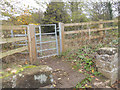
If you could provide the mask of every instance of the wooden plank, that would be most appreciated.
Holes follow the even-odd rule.
[[[35,62],[37,58],[36,44],[35,37],[35,26],[32,24],[30,24],[28,28],[28,42],[29,54],[29,58],[32,65],[33,63],[34,62]]]
[[[99,29],[102,29],[103,27],[103,23],[100,23],[99,25]],[[99,36],[103,36],[103,30],[100,30],[99,34],[101,35]],[[102,22],[102,20],[99,21]]]
[[[90,37],[81,38],[77,39],[79,38],[75,39],[65,39],[65,42],[68,42],[76,41],[80,40],[78,41],[84,40],[93,39],[102,38],[104,36],[92,36]]]
[[[17,37],[15,38],[6,38],[0,39],[0,44],[3,44],[13,42],[25,40],[27,40],[27,37]]]
[[[69,31],[65,31],[64,34],[72,34],[85,32],[89,32],[89,29],[82,29],[84,30],[79,30]],[[98,31],[109,30],[114,29],[118,29],[118,27],[110,27],[108,28],[102,28],[94,29],[90,29],[91,32],[95,31],[94,32]]]
[[[0,30],[25,30],[26,28],[27,27],[19,26],[2,26],[2,28],[0,28]]]
[[[105,23],[118,22],[118,20],[109,20],[105,21],[94,21],[88,22],[76,23],[69,23],[63,25],[66,27],[71,26],[75,26],[88,25],[94,24]]]
[[[12,50],[6,52],[0,53],[0,59],[9,55],[10,55],[20,52],[27,50],[28,48],[29,47],[26,46],[22,47]]]

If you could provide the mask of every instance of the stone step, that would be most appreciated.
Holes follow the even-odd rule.
[[[93,88],[105,88],[106,86],[110,88],[110,80],[107,78],[101,75],[102,76],[97,77],[98,80],[93,79],[91,83],[93,84],[93,86],[92,84]]]
[[[116,52],[117,54],[117,48],[105,47],[104,48],[100,48],[97,52],[99,54],[103,54],[114,55]]]
[[[35,88],[43,87],[49,85],[53,83],[52,68],[46,65],[39,65],[41,66],[37,66],[32,68],[28,68],[26,69],[22,72],[16,75],[13,75],[10,80],[9,80],[6,82],[5,83],[3,79],[3,88]],[[9,87],[8,86],[9,83]]]

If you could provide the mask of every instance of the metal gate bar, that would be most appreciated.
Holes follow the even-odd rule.
[[[60,54],[58,52],[58,42],[57,37],[56,24],[42,24],[40,25],[34,25],[36,26],[34,27],[39,29],[39,33],[37,33],[35,32],[36,48],[37,46],[36,50],[37,48],[36,52],[37,50],[37,53],[41,53],[42,56],[42,52],[47,51],[49,52],[51,50],[56,50],[56,53],[54,54],[44,56],[40,57],[37,58],[43,58],[52,56]],[[41,26],[54,26],[54,28],[55,32],[47,33],[42,33],[41,30]],[[42,41],[42,35],[55,35],[55,40],[49,41]],[[47,44],[48,43],[55,43],[55,48],[45,49],[42,48],[42,44]],[[27,37],[27,30],[25,30],[25,34],[15,34],[14,35],[13,30],[11,30],[11,37]],[[28,41],[26,40],[24,41],[19,41],[21,42],[25,42],[25,44],[18,44],[20,43],[16,44],[14,42],[15,45],[20,46],[27,46],[28,45]],[[30,28],[29,27],[28,25],[20,25],[23,26]],[[23,53],[30,53],[28,52],[20,52]],[[40,50],[38,50],[38,47],[40,47]],[[37,41],[38,36],[39,38]],[[39,45],[41,46],[38,46]]]
[[[47,51],[51,50],[55,50],[57,48],[53,48],[49,49],[39,50],[37,52]]]
[[[11,30],[11,36],[10,34],[11,38],[16,37],[27,37],[27,30],[25,28],[24,32],[25,30],[25,34],[14,34],[14,31],[13,33],[14,30]],[[25,42],[25,44],[18,44],[20,43],[16,44],[14,41],[12,44],[18,46],[27,46],[28,44],[27,40],[23,40],[25,41],[18,41],[21,42]],[[19,52],[22,53],[29,53],[27,52]]]
[[[39,30],[40,36],[40,46],[41,52],[42,50],[42,45],[41,41],[42,43],[41,34],[41,26],[39,26]],[[41,53],[42,56],[42,52]]]
[[[51,35],[56,33],[41,33],[43,35],[49,35],[50,34]],[[38,33],[35,35],[40,35],[40,33]]]
[[[40,44],[46,43],[57,42],[55,41],[46,41],[44,42],[36,43],[39,44],[42,43]],[[37,41],[38,41],[38,40],[37,39]]]
[[[50,55],[42,56],[40,57],[38,56],[38,58],[50,57],[50,56],[58,55],[58,40],[57,40],[57,31],[56,31],[56,24],[45,24],[45,25],[36,25],[35,28],[39,28],[39,33],[37,33],[35,32],[35,37],[37,36],[40,36],[40,40],[37,40],[37,38],[35,38],[36,39],[36,45],[37,45],[37,53],[41,53],[45,51],[56,50],[56,53],[55,54],[50,54]],[[51,32],[51,33],[41,33],[41,26],[54,26],[55,32]],[[54,35],[55,34],[55,40],[52,41],[42,41],[42,35]],[[56,44],[56,47],[55,48],[50,48],[50,49],[42,49],[42,44],[47,44],[47,43],[55,43]],[[38,50],[38,47],[40,47],[40,50]],[[40,46],[38,46],[39,44]],[[40,42],[39,42],[40,41]],[[55,42],[56,42],[56,43]],[[42,54],[41,55],[42,55]]]
[[[58,44],[57,35],[56,24],[55,25],[55,30],[56,42],[56,46],[57,50],[56,48],[57,56],[59,54],[58,51]]]

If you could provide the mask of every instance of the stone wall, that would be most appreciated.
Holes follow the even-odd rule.
[[[97,52],[97,54],[96,58],[97,56],[96,63],[96,67],[98,67],[98,71],[102,73],[105,77],[109,78],[111,82],[111,85],[116,82],[118,75],[118,52],[116,48],[112,48],[104,47],[106,48],[100,48]]]

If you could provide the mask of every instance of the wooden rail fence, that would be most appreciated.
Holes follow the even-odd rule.
[[[2,38],[2,31],[5,30],[22,30],[27,29],[25,27],[15,26],[2,26],[2,28],[0,30],[1,32],[0,45],[7,43],[9,43],[19,41],[27,40],[27,38],[25,37],[21,37],[17,38],[19,37],[9,38]],[[5,56],[11,55],[16,53],[21,52],[25,50],[27,50],[27,46],[23,46],[25,47],[22,47],[12,50],[6,52],[0,53],[0,58],[7,57]]]
[[[94,39],[99,38],[104,36],[104,35],[103,31],[108,30],[118,29],[118,27],[105,27],[104,29],[103,25],[109,23],[118,22],[118,20],[107,20],[105,21],[102,20],[98,21],[87,22],[77,23],[69,23],[65,24],[60,22],[59,24],[60,32],[59,37],[60,35],[60,42],[61,46],[60,47],[60,51],[61,53],[65,51],[64,45],[65,39],[65,35],[71,34],[75,34],[85,32],[91,33],[92,32],[99,32],[100,35],[98,36],[89,36],[85,38],[90,39]],[[77,30],[69,31],[65,31],[64,29],[65,27],[78,26],[90,25],[94,25],[97,24],[99,25],[99,28],[91,29],[92,28],[87,29]],[[81,40],[83,40],[83,38],[78,39]]]
[[[5,52],[0,53],[0,59],[6,57],[6,56],[14,54],[20,52],[24,51],[28,49],[29,53],[29,57],[31,64],[35,61],[36,61],[37,57],[36,45],[35,36],[35,26],[31,24],[30,25],[22,27],[23,26],[2,26],[2,28],[0,28],[0,45],[13,42],[19,41],[28,40],[28,46],[25,46],[15,49]],[[59,34],[60,48],[60,52],[64,52],[65,50],[64,43],[65,45],[65,35],[71,34],[75,34],[85,32],[91,33],[92,32],[99,32],[99,36],[88,36],[87,39],[92,39],[99,38],[104,36],[103,33],[104,35],[103,31],[107,30],[118,29],[118,27],[107,27],[107,28],[105,27],[104,29],[103,24],[108,23],[114,22],[118,22],[118,20],[113,20],[101,21],[102,20],[95,22],[96,21],[92,22],[74,23],[70,23],[66,24],[62,23],[59,23]],[[2,36],[2,31],[6,30],[4,31],[9,30],[27,30],[27,37],[22,37],[4,38]],[[79,30],[67,31],[63,30],[66,28],[64,27],[78,26],[91,25],[95,25],[93,24],[98,24],[99,26],[99,28],[95,29],[85,29]],[[85,38],[79,38],[79,40],[83,40]]]
[[[0,45],[13,42],[19,41],[28,40],[28,46],[24,46],[19,48],[4,52],[1,51],[0,55],[0,59],[6,57],[6,56],[14,54],[20,52],[24,51],[28,49],[29,51],[29,58],[32,65],[33,61],[35,61],[37,56],[36,57],[36,52],[35,37],[35,29],[34,25],[30,24],[30,25],[27,26],[29,27],[15,26],[2,26],[2,28],[0,28],[0,36],[1,34],[0,41]],[[3,36],[2,31],[7,31],[8,30],[27,30],[27,37],[19,37],[7,38],[3,38],[2,36],[2,34]]]

